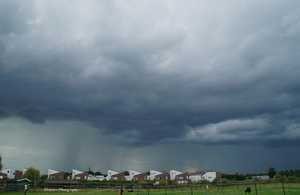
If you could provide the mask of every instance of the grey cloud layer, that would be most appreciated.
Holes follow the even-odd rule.
[[[299,136],[299,113],[300,70],[298,53],[300,33],[298,1],[290,1],[284,4],[280,1],[250,2],[229,1],[196,2],[186,5],[179,1],[151,2],[89,1],[85,3],[78,1],[43,1],[5,1],[1,3],[0,40],[0,117],[7,117],[16,115],[37,123],[42,123],[48,120],[78,120],[95,127],[105,134],[123,133],[127,145],[147,145],[163,141],[236,144],[246,140],[253,140],[257,143],[273,147],[274,140],[281,145],[298,145]]]

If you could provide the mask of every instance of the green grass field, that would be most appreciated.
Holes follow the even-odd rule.
[[[119,188],[111,189],[109,191],[106,189],[89,188],[87,189],[80,189],[76,192],[59,192],[56,188],[56,191],[48,192],[41,189],[36,189],[35,191],[31,189],[27,191],[27,195],[47,195],[45,194],[54,195],[68,195],[72,194],[83,195],[97,195],[95,194],[104,195],[119,195]],[[173,189],[169,186],[167,188],[155,189],[150,189],[149,195],[206,195],[207,193],[206,189],[203,185],[200,189],[200,187],[185,187],[181,188]],[[219,187],[215,186],[209,186],[208,191],[209,195],[224,195],[245,194],[246,184],[237,186],[236,185],[230,186]],[[281,182],[277,184],[271,183],[273,184],[257,184],[256,186],[257,194],[262,195],[282,195],[284,194]],[[291,185],[286,183],[284,184],[285,190],[285,195],[293,195],[300,194],[300,183],[294,183]],[[128,192],[129,189],[126,189],[123,195],[148,195],[147,189],[141,189],[138,191],[132,192]],[[23,195],[25,192],[6,192],[2,189],[0,193],[7,195]],[[256,194],[254,184],[248,185],[252,188],[251,194]]]

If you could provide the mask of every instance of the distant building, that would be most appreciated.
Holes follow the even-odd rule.
[[[136,181],[145,181],[143,182],[148,181],[147,172],[139,174],[133,176],[133,180]]]
[[[216,178],[222,179],[221,178],[221,172],[211,171],[207,171],[206,173],[202,175],[202,180],[206,180],[210,182],[211,182]]]
[[[167,172],[160,174],[155,176],[154,181],[155,179],[155,185],[157,185],[161,182],[160,181],[164,180],[168,183],[166,184],[170,184],[170,174]]]
[[[6,189],[7,193],[9,191],[20,191],[25,189],[25,186],[29,186],[28,185],[30,182],[31,181],[25,178],[22,179],[10,179],[6,181]]]
[[[202,180],[202,176],[206,173],[202,171],[196,171],[198,172],[194,172],[190,173],[189,178],[192,182],[197,182]]]
[[[131,170],[130,169],[129,174],[128,180],[133,180],[134,175],[137,175],[142,173],[140,172]]]
[[[83,172],[78,170],[73,169],[72,172],[72,179],[75,180],[88,180],[88,173]]]
[[[44,184],[44,188],[59,189],[59,188],[70,189],[78,189],[78,181],[72,181],[56,180],[46,180]]]
[[[189,180],[189,176],[190,176],[189,172],[185,172],[185,173],[178,174],[175,176],[175,180],[178,181],[179,184],[187,184],[187,183]]]
[[[48,175],[47,179],[58,179],[63,180],[64,178],[64,172],[63,171],[61,172],[56,170],[50,169],[48,169]]]
[[[8,177],[6,173],[4,173],[0,172],[0,179],[6,179],[4,180],[8,179]]]
[[[150,180],[153,181],[154,181],[156,175],[162,174],[163,173],[158,171],[152,170],[150,172]]]
[[[15,170],[12,168],[5,168],[7,169],[2,169],[2,171],[0,172],[7,174],[7,177],[10,179],[14,179],[14,174]]]
[[[181,174],[182,174],[182,172],[174,170],[170,170],[170,179],[171,181],[175,180],[176,175]]]
[[[114,175],[118,174],[120,173],[115,171],[109,170],[108,169],[108,173],[106,178],[104,179],[109,180],[111,180],[111,176]]]

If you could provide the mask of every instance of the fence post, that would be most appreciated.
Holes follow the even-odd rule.
[[[257,191],[256,182],[255,184],[255,189],[256,195],[257,195]]]
[[[222,193],[223,195],[223,190],[224,186],[222,183]]]
[[[193,187],[191,187],[191,195],[193,195]]]
[[[284,183],[282,181],[282,185],[284,194],[285,195]]]

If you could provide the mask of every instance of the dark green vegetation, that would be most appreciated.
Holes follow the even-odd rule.
[[[245,194],[245,189],[250,186],[252,190],[250,194],[269,195],[284,195],[282,194],[291,195],[300,194],[300,183],[272,183],[278,180],[274,180],[270,183],[263,182],[257,183],[232,183],[224,184],[208,185],[208,194],[213,195]],[[123,195],[175,195],[199,195],[207,193],[206,189],[206,185],[180,185],[174,186],[170,185],[164,186],[153,186],[149,187],[145,186],[139,187],[130,185],[125,187]],[[57,190],[50,192],[44,191],[44,189],[36,189],[35,191],[31,188],[27,191],[27,195],[38,195],[42,194],[61,195],[66,195],[70,193],[80,195],[96,194],[107,195],[119,195],[120,187],[122,186],[112,186],[104,188],[100,188],[96,186],[92,186],[85,188],[82,185],[78,191],[70,192],[65,191],[63,192]],[[17,192],[4,192],[1,189],[1,194],[14,195],[22,195],[25,193],[23,191]],[[133,192],[127,192],[133,188]],[[4,188],[2,185],[0,188]]]

